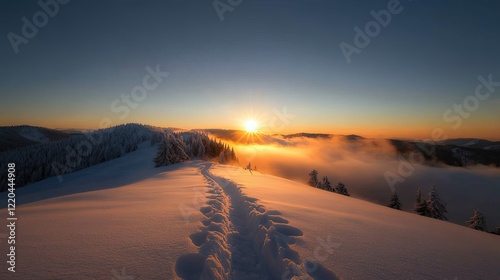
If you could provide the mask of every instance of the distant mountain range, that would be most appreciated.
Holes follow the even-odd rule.
[[[444,164],[452,166],[464,167],[478,165],[491,165],[500,167],[500,143],[482,139],[468,138],[455,138],[429,144],[422,141],[418,141],[395,139],[386,139],[393,146],[397,153],[407,159],[411,156],[425,158],[424,164],[431,165],[435,165]],[[321,139],[327,139],[335,137],[339,137],[345,141],[356,142],[369,141],[371,140],[355,134],[347,135],[340,135],[312,133],[278,134],[273,135],[257,134],[249,134],[243,131],[234,130],[210,129],[206,131],[218,138],[246,144],[271,144],[292,145],[287,140],[298,138]]]
[[[418,141],[391,139],[387,139],[391,145],[395,148],[398,154],[408,159],[411,156],[417,157],[421,156],[425,159],[424,164],[431,165],[435,165],[444,164],[452,166],[465,167],[479,165],[491,165],[500,167],[500,143],[482,139],[468,138],[456,138],[433,143]],[[333,137],[336,135],[320,134],[299,133],[297,134],[283,135],[284,139],[289,139],[297,137],[318,138],[324,138]],[[350,141],[369,140],[359,135],[341,135],[346,140]]]
[[[452,145],[462,147],[479,149],[490,150],[500,150],[500,141],[494,142],[486,140],[481,139],[469,138],[459,138],[457,139],[450,139],[440,142],[440,144],[447,145]]]
[[[0,152],[13,149],[31,145],[35,144],[44,143],[57,140],[63,139],[72,136],[77,135],[81,135],[82,133],[74,130],[70,131],[65,131],[46,128],[42,127],[38,127],[25,125],[21,125],[19,126],[6,126],[0,127]]]
[[[423,157],[426,165],[436,165],[443,164],[454,166],[464,167],[478,165],[491,165],[500,167],[500,141],[495,142],[482,139],[468,138],[459,138],[455,139],[449,139],[431,144],[419,141],[396,139],[386,139],[394,148],[398,154],[406,158],[417,155]],[[78,135],[82,135],[82,133],[76,130],[58,130],[41,127],[23,125],[19,126],[8,126],[0,127],[0,152],[37,144],[59,140]],[[293,145],[289,140],[297,138],[322,139],[327,139],[335,137],[340,137],[347,141],[351,141],[355,142],[360,141],[371,140],[358,135],[340,135],[313,133],[277,134],[273,135],[259,134],[260,133],[251,134],[238,130],[214,129],[205,129],[204,131],[217,138],[244,144],[274,144],[286,146]]]
[[[451,139],[433,144],[428,144],[423,142],[391,139],[390,142],[396,149],[399,154],[408,159],[412,153],[425,157],[425,163],[430,165],[447,164],[445,165],[464,167],[478,165],[491,165],[500,167],[500,142],[493,142],[481,139]]]

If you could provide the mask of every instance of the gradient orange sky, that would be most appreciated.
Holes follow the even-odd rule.
[[[244,119],[254,118],[260,123],[262,132],[284,134],[302,132],[361,135],[367,137],[387,137],[429,139],[435,129],[442,128],[448,138],[466,137],[500,140],[500,37],[492,34],[500,34],[499,3],[492,1],[479,5],[473,1],[452,3],[436,1],[424,4],[407,1],[401,14],[394,14],[391,22],[348,59],[340,46],[344,43],[356,45],[356,27],[362,28],[373,19],[369,11],[385,10],[387,3],[378,1],[299,1],[282,3],[257,0],[244,2],[222,22],[209,3],[186,1],[149,1],[142,3],[106,1],[79,1],[64,6],[60,14],[26,43],[13,47],[9,40],[3,40],[0,73],[0,126],[25,124],[56,128],[94,129],[102,127],[101,120],[108,120],[103,127],[134,122],[165,127],[243,129]],[[2,1],[0,11],[4,23],[0,28],[3,34],[22,34],[22,17],[34,14],[40,8],[36,1]],[[472,101],[479,86],[481,95],[491,94],[478,102],[462,117],[454,107]],[[145,89],[138,101],[130,96],[140,88]],[[283,120],[283,110],[295,117]],[[479,77],[493,82],[486,86]],[[448,109],[453,111],[443,118]]]
[[[496,110],[496,104],[484,104],[483,109],[472,113],[468,119],[462,118],[462,124],[455,129],[456,122],[447,122],[438,114],[424,114],[420,116],[413,116],[409,113],[404,117],[399,115],[367,114],[349,115],[346,110],[347,117],[343,117],[343,113],[338,111],[322,112],[311,110],[305,107],[295,109],[291,106],[277,107],[269,107],[261,106],[261,109],[247,109],[242,103],[241,110],[230,110],[226,113],[208,111],[196,114],[190,113],[188,108],[185,112],[157,113],[147,108],[138,108],[131,111],[129,115],[124,121],[116,114],[96,111],[92,116],[85,115],[62,118],[56,114],[36,112],[32,114],[27,113],[20,115],[14,119],[4,118],[0,121],[1,125],[27,124],[52,128],[69,129],[94,129],[116,125],[129,122],[135,122],[164,127],[174,127],[186,129],[211,128],[232,129],[243,130],[245,126],[245,121],[251,119],[256,121],[260,132],[268,134],[288,134],[302,132],[340,134],[355,134],[372,138],[388,138],[433,139],[433,130],[442,129],[446,138],[480,138],[492,140],[500,140],[500,110]]]

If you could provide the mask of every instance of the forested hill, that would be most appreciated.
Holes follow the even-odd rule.
[[[21,125],[19,126],[6,126],[0,127],[0,152],[14,149],[26,146],[49,142],[58,140],[77,135],[82,133],[74,132],[63,131],[41,127],[30,126],[26,125]]]
[[[0,170],[7,170],[7,163],[16,163],[16,187],[18,188],[30,183],[42,180],[49,177],[59,176],[120,157],[125,154],[136,150],[139,144],[145,141],[150,141],[151,145],[175,140],[189,158],[214,157],[219,157],[219,154],[215,154],[217,145],[226,146],[212,140],[203,132],[190,131],[178,133],[174,133],[171,128],[163,128],[139,124],[125,124],[84,134],[53,141],[39,143],[0,153]],[[7,176],[2,173],[0,191],[4,191],[7,187]]]

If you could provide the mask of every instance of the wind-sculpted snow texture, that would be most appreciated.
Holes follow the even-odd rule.
[[[189,236],[194,245],[199,247],[199,253],[185,254],[178,259],[176,265],[176,272],[182,279],[337,279],[334,273],[326,269],[314,271],[314,277],[310,276],[302,263],[303,259],[296,251],[292,249],[290,245],[302,242],[301,237],[304,233],[300,229],[289,225],[287,220],[277,210],[269,210],[259,204],[258,199],[244,195],[236,183],[210,173],[211,163],[204,163],[200,173],[205,177],[209,187],[206,205],[199,209],[206,218],[202,220],[203,228]]]

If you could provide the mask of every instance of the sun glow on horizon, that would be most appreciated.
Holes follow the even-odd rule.
[[[256,133],[258,130],[258,124],[255,120],[251,119],[247,120],[246,119],[244,126],[245,124],[245,131],[249,133]]]

